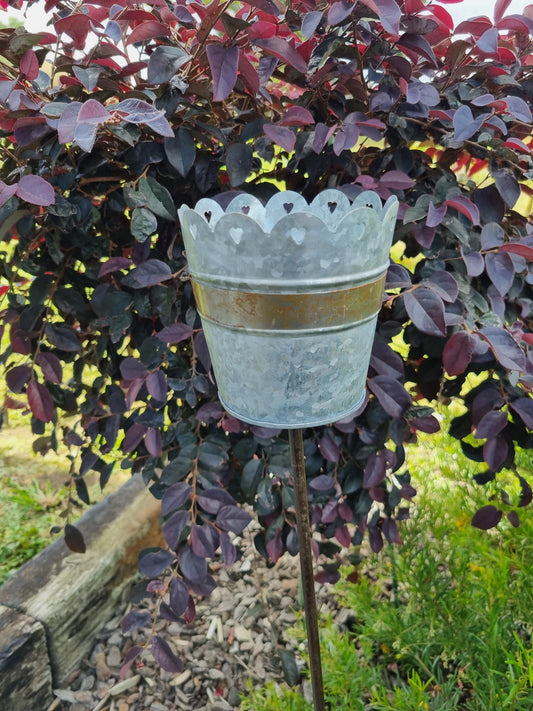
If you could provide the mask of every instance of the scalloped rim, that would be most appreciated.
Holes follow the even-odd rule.
[[[319,193],[310,204],[300,194],[293,191],[282,191],[271,197],[265,205],[255,196],[240,192],[230,201],[225,210],[212,198],[202,198],[193,209],[184,204],[177,210],[181,222],[187,213],[192,212],[200,217],[209,231],[213,232],[220,218],[233,213],[245,216],[257,223],[266,234],[270,234],[279,221],[288,216],[312,215],[321,220],[328,231],[334,231],[347,215],[362,210],[370,210],[377,215],[380,220],[384,222],[392,210],[397,208],[399,204],[396,196],[390,196],[383,206],[380,197],[373,191],[363,191],[351,202],[343,192],[337,189],[327,189]]]

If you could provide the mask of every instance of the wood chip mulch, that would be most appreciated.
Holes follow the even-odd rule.
[[[195,620],[187,626],[158,620],[155,628],[185,664],[181,674],[171,674],[159,668],[148,651],[141,666],[134,665],[121,680],[120,672],[125,654],[133,644],[141,644],[146,638],[146,630],[140,630],[129,636],[123,636],[119,622],[132,605],[125,603],[99,634],[89,655],[61,686],[53,691],[57,698],[46,711],[225,711],[240,707],[240,695],[246,693],[248,680],[256,687],[272,680],[282,684],[284,679],[279,650],[284,649],[293,654],[299,669],[304,665],[298,644],[286,631],[296,623],[298,606],[298,559],[286,555],[272,568],[255,551],[250,537],[242,541],[244,556],[228,570],[222,567],[215,573],[218,586],[209,597],[198,601]],[[338,609],[329,585],[316,585],[318,611],[332,613],[338,627],[343,629],[350,611]],[[311,700],[311,685],[306,679],[299,682],[299,690],[306,699]]]

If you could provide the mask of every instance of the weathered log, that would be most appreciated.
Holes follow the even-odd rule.
[[[42,624],[15,610],[0,605],[0,706],[5,711],[27,711],[47,708],[53,699],[51,669],[49,664],[45,631]]]
[[[114,616],[118,600],[137,569],[138,553],[144,548],[160,544],[161,536],[158,520],[160,506],[138,477],[134,477],[118,491],[90,509],[76,524],[83,534],[87,547],[86,554],[71,553],[62,539],[56,541],[40,554],[19,569],[0,589],[0,603],[29,617],[44,627],[48,644],[48,657],[43,653],[43,666],[50,665],[54,685],[58,685],[80,662],[90,649],[96,634],[109,619]],[[5,708],[5,687],[0,679],[0,708]],[[5,632],[8,643],[10,634],[7,626]],[[42,707],[27,705],[26,709]]]

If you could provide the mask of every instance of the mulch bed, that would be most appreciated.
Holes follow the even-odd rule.
[[[250,537],[243,541],[244,557],[230,569],[221,568],[215,575],[219,587],[207,598],[197,602],[197,613],[194,621],[187,626],[158,620],[155,629],[171,646],[184,663],[184,671],[179,674],[171,674],[161,669],[148,652],[139,668],[134,664],[122,680],[119,675],[124,656],[133,644],[141,644],[146,638],[146,630],[140,630],[126,637],[120,631],[120,621],[132,605],[126,603],[98,635],[91,653],[61,687],[54,690],[56,698],[47,711],[225,711],[240,707],[240,693],[246,693],[248,679],[256,686],[272,679],[281,684],[284,678],[278,650],[285,649],[293,654],[300,668],[303,664],[297,643],[284,632],[296,623],[295,611],[298,607],[298,559],[285,556],[272,568],[254,551]],[[338,627],[343,627],[349,611],[337,609],[329,585],[316,585],[319,611],[333,613]],[[311,701],[310,683],[305,679],[298,685],[302,695]]]

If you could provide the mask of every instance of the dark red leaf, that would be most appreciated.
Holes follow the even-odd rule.
[[[81,531],[76,527],[67,523],[64,529],[64,539],[65,543],[70,550],[76,553],[86,553],[86,545]]]
[[[508,415],[506,411],[490,411],[481,418],[476,429],[475,435],[476,439],[494,438],[504,429],[508,421]]]
[[[194,349],[197,356],[200,362],[203,366],[207,373],[211,368],[211,360],[205,337],[203,330],[202,330],[194,335]]]
[[[152,639],[151,652],[156,662],[166,671],[172,673],[179,673],[183,671],[183,663],[176,656],[171,649],[169,645],[162,637],[154,636]]]
[[[330,476],[325,474],[321,474],[313,478],[309,483],[309,487],[317,491],[325,492],[330,490],[335,487],[335,479]]]
[[[531,123],[532,119],[532,114],[531,109],[527,102],[522,98],[518,96],[511,96],[506,96],[505,100],[508,112],[512,114],[515,118],[526,123]]]
[[[484,53],[489,55],[493,55],[497,53],[498,49],[498,44],[499,34],[497,28],[489,28],[479,37],[476,43],[479,49]]]
[[[165,541],[169,547],[174,550],[177,546],[182,532],[188,524],[190,520],[190,511],[184,510],[180,510],[173,514],[165,523],[162,530]]]
[[[20,63],[20,71],[28,80],[32,81],[38,77],[39,71],[39,64],[37,56],[32,49],[28,49],[21,58]]]
[[[510,170],[503,168],[496,169],[492,169],[491,174],[494,179],[497,190],[508,207],[513,208],[520,196],[521,192],[520,184]]]
[[[489,222],[483,226],[481,233],[481,245],[482,249],[486,250],[502,246],[505,239],[505,233],[501,225],[495,222]]]
[[[476,345],[478,339],[476,335],[471,334],[466,331],[456,331],[447,342],[443,351],[443,364],[446,371],[449,375],[453,376],[462,374],[466,369],[471,361]]]
[[[200,557],[209,558],[213,557],[219,542],[217,533],[215,528],[208,523],[200,525],[192,523],[190,536],[191,546],[194,554]]]
[[[314,33],[321,21],[323,16],[323,11],[313,11],[307,13],[302,20],[301,31],[303,36],[308,40]]]
[[[386,375],[378,375],[368,380],[368,386],[371,391],[377,398],[384,410],[392,417],[397,418],[401,417],[404,412],[412,403],[411,397],[400,382]]]
[[[340,580],[341,576],[340,572],[337,570],[330,570],[322,569],[315,574],[314,579],[317,583],[324,584],[330,584],[334,585]]]
[[[384,520],[383,525],[383,533],[386,539],[389,544],[401,544],[402,540],[400,536],[397,524],[395,520],[389,517]]]
[[[55,354],[44,351],[39,353],[37,360],[38,365],[39,365],[44,376],[48,381],[59,385],[62,381],[63,371],[60,359]]]
[[[448,272],[443,270],[439,270],[432,273],[427,283],[426,281],[427,286],[434,290],[444,301],[451,303],[455,302],[458,296],[459,292],[458,284],[454,276]]]
[[[279,123],[279,125],[286,126],[303,126],[313,124],[315,123],[313,116],[309,110],[301,106],[291,106],[285,113]]]
[[[151,456],[157,457],[161,454],[162,450],[162,443],[160,430],[156,428],[149,428],[146,432],[144,439],[144,444],[147,450]]]
[[[168,344],[175,344],[188,339],[193,335],[193,329],[188,324],[182,323],[175,323],[162,329],[156,334],[159,339]]]
[[[156,578],[169,566],[175,561],[175,557],[173,553],[164,549],[160,549],[156,551],[144,552],[139,556],[139,565],[138,565],[141,575],[148,578]]]
[[[335,529],[335,538],[343,547],[348,548],[351,546],[351,538],[349,530],[346,526],[340,526]]]
[[[483,458],[491,471],[495,472],[499,471],[504,464],[507,458],[509,449],[508,442],[503,438],[498,436],[494,438],[488,439],[483,446]]]
[[[122,633],[125,634],[129,634],[147,625],[151,618],[151,612],[133,609],[123,617],[120,624]]]
[[[121,375],[124,380],[135,380],[139,378],[143,378],[146,376],[147,372],[146,366],[137,358],[129,356],[120,363],[120,371]]]
[[[129,268],[132,264],[131,259],[124,257],[114,257],[107,260],[101,267],[98,274],[98,278],[101,278],[106,275],[113,272]]]
[[[510,242],[503,245],[498,250],[510,253],[519,255],[530,261],[533,261],[533,246],[518,241],[514,242]]]
[[[320,452],[325,459],[330,462],[337,463],[340,457],[340,448],[338,443],[330,430],[326,430],[320,439],[318,444]]]
[[[172,273],[168,264],[157,259],[148,259],[130,272],[124,279],[123,283],[134,288],[140,288],[154,286],[172,278]]]
[[[173,484],[167,489],[163,495],[161,505],[161,514],[164,516],[181,508],[185,502],[190,499],[192,491],[192,487],[185,482],[178,482]]]
[[[515,269],[513,259],[504,251],[490,252],[485,255],[485,262],[487,274],[501,296],[505,296],[513,284],[515,273]]]
[[[373,526],[368,528],[369,541],[372,551],[377,554],[382,550],[383,546],[383,538],[381,532],[377,526]]]
[[[386,375],[396,380],[404,380],[404,365],[401,356],[392,349],[388,344],[376,339],[373,344],[370,362],[370,366],[380,375]]]
[[[427,39],[419,35],[406,33],[399,38],[398,45],[418,55],[426,58],[432,63],[435,68],[439,66],[432,48]],[[389,0],[389,2],[394,2],[394,0]]]
[[[281,535],[281,531],[282,530],[278,529],[273,537],[268,540],[266,544],[266,550],[268,555],[272,562],[276,563],[282,555],[284,551],[283,543]]]
[[[252,168],[253,149],[249,145],[242,143],[232,143],[227,147],[226,156],[226,167],[231,187],[236,187],[245,182],[249,175]]]
[[[37,419],[44,422],[48,422],[52,420],[55,410],[54,402],[49,392],[45,386],[32,379],[27,387],[28,404],[33,415]]]
[[[511,4],[512,0],[496,0],[494,7],[494,21],[496,24],[500,22],[510,4]]]
[[[432,416],[410,418],[409,423],[412,428],[416,430],[431,434],[433,434],[440,431],[440,424],[436,417]]]
[[[468,275],[473,277],[478,276],[483,273],[485,266],[484,257],[480,252],[472,251],[473,252],[464,253],[462,247],[460,247],[461,255],[465,264]]]
[[[519,416],[528,429],[533,430],[533,400],[529,397],[525,396],[516,399],[510,402],[510,406]]]
[[[338,0],[332,3],[328,12],[327,21],[328,25],[335,25],[346,19],[354,9],[354,4],[348,0]]]
[[[125,435],[124,439],[122,443],[122,448],[124,452],[133,452],[142,440],[146,432],[146,427],[135,422],[127,431]]]
[[[136,658],[140,656],[144,650],[142,646],[132,646],[128,651],[124,659],[124,663],[120,670],[120,677],[121,679],[125,678],[126,674],[132,665]]]
[[[494,327],[489,327],[481,330],[480,333],[489,344],[496,358],[503,367],[510,370],[523,371],[526,365],[525,354],[509,332],[502,328]]]
[[[83,13],[74,13],[59,19],[54,22],[54,27],[58,35],[64,33],[73,39],[74,47],[79,50],[85,49],[85,42],[88,34],[91,29],[92,22],[89,16]]]
[[[354,124],[345,123],[340,129],[335,136],[333,144],[333,149],[336,156],[340,155],[345,150],[349,150],[357,144],[360,136],[360,128]]]
[[[480,225],[480,217],[478,207],[468,199],[462,196],[455,196],[447,200],[446,200],[444,204],[455,209],[464,215],[475,225]]]
[[[376,454],[371,454],[367,462],[364,473],[363,484],[364,488],[371,488],[379,486],[385,478],[386,474],[386,460],[383,453]]]
[[[193,583],[201,583],[206,579],[207,573],[207,563],[205,558],[195,555],[190,546],[186,545],[179,553],[179,564],[183,576]]]
[[[169,601],[170,607],[175,615],[179,618],[184,614],[187,608],[189,597],[189,593],[188,588],[182,580],[174,577],[170,582],[169,591]]]
[[[521,476],[519,476],[519,481],[521,488],[521,494],[518,506],[524,507],[529,505],[533,499],[533,490],[529,483]]]
[[[446,336],[446,330],[444,306],[442,299],[430,289],[426,287],[420,287],[404,294],[404,302],[407,313],[415,326],[421,331],[430,335],[439,336]]]
[[[229,95],[233,88],[237,78],[239,58],[239,49],[237,45],[231,45],[227,47],[220,43],[209,43],[206,48],[208,60],[213,80],[213,101],[222,101]]]
[[[508,511],[507,518],[508,520],[514,528],[518,528],[520,525],[520,520],[517,512],[513,510],[509,512]]]
[[[30,379],[32,375],[32,367],[25,365],[20,365],[12,368],[5,375],[6,384],[11,391],[18,394],[22,392],[26,384]]]
[[[126,41],[126,46],[136,43],[154,39],[156,37],[166,36],[170,35],[170,28],[166,25],[154,20],[143,22],[135,27],[129,35]]]
[[[476,527],[482,530],[488,530],[496,526],[501,520],[503,512],[492,505],[487,505],[478,510],[473,517],[471,522],[472,526]]]
[[[390,170],[383,175],[379,180],[380,185],[390,189],[404,190],[412,187],[415,183],[415,181],[402,171],[396,170]]]
[[[315,128],[312,148],[315,153],[319,154],[322,150],[333,134],[337,128],[337,126],[333,125],[329,127],[322,123],[317,123]]]
[[[40,176],[36,175],[27,175],[22,177],[17,185],[17,195],[23,200],[32,204],[46,207],[55,203],[55,194],[54,189],[50,183]]]
[[[148,63],[147,78],[149,84],[160,84],[170,81],[174,76],[180,67],[188,61],[190,57],[181,47],[164,45],[158,45],[150,56]]]
[[[149,373],[146,379],[146,386],[149,393],[154,399],[160,402],[165,402],[167,398],[167,379],[162,369]]]
[[[290,154],[294,149],[296,139],[296,135],[290,128],[286,127],[268,124],[265,124],[263,129],[265,134],[275,143],[280,146]]]
[[[221,550],[224,560],[224,565],[227,567],[231,566],[236,561],[237,557],[237,550],[235,546],[231,541],[229,534],[224,531],[220,531],[220,542]]]
[[[216,523],[221,529],[232,532],[240,536],[252,519],[249,513],[238,506],[232,505],[223,505],[218,511],[216,519]]]
[[[299,71],[305,74],[307,71],[307,64],[300,54],[283,38],[277,36],[272,38],[262,39],[255,39],[254,44],[262,48],[268,53],[289,64]]]
[[[374,3],[378,10],[379,17],[382,25],[385,30],[396,36],[400,34],[399,23],[400,25],[401,12],[400,8],[395,0],[374,0]],[[417,35],[411,35],[412,38]]]
[[[235,501],[229,493],[223,489],[214,487],[205,490],[205,491],[198,495],[197,501],[199,506],[205,511],[211,514],[217,514],[222,506],[235,506]]]

